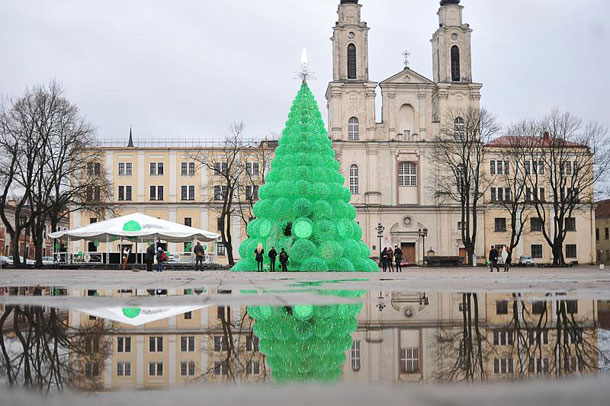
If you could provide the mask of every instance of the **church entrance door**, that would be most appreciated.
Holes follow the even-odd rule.
[[[412,265],[416,264],[416,244],[414,243],[401,243],[401,250],[403,254],[403,262]]]

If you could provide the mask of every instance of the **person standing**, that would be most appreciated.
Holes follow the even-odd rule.
[[[402,272],[401,264],[402,260],[402,251],[397,247],[399,246],[395,246],[394,251],[394,255],[396,266],[396,271],[398,272]]]
[[[507,246],[503,248],[502,257],[504,265],[504,272],[509,272],[511,260],[511,254],[510,250]]]
[[[257,262],[257,272],[263,272],[264,251],[262,243],[259,243],[256,249],[255,250],[255,258]]]
[[[382,252],[381,253],[381,260],[382,264],[383,272],[387,272],[388,258],[387,248],[384,248]]]
[[[287,264],[289,257],[287,253],[283,247],[279,255],[279,258],[281,266],[281,271],[283,272],[287,272]]]
[[[387,248],[388,264],[390,272],[394,272],[394,268],[393,264],[394,260],[394,251],[392,250],[392,246]]]
[[[490,268],[490,272],[494,272],[493,271],[494,266],[497,270],[499,273],[498,256],[499,256],[498,251],[494,246],[492,246],[489,253]]]
[[[157,272],[162,272],[163,270],[163,262],[167,260],[167,255],[161,247],[159,247],[157,251]]]
[[[147,248],[145,256],[145,260],[147,269],[147,272],[152,272],[153,270],[153,265],[155,254],[155,250],[154,243],[151,243]]]
[[[122,260],[122,270],[126,270],[127,269],[127,265],[131,250],[126,246],[125,248],[124,246],[122,253],[123,253]]]
[[[278,254],[274,247],[271,247],[273,248],[269,251],[268,255],[270,259],[270,272],[275,272],[275,264],[276,258]]]
[[[203,246],[201,246],[200,242],[197,242],[196,246],[195,246],[193,251],[195,255],[196,264],[196,268],[195,271],[199,271],[199,270],[203,271],[203,264],[205,257],[205,250]]]

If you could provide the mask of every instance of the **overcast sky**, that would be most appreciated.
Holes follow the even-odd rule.
[[[243,120],[250,138],[281,132],[299,83],[294,77],[299,66],[301,47],[307,46],[312,67],[318,76],[311,86],[326,118],[324,92],[332,74],[331,37],[339,0],[23,0],[1,0],[0,9],[0,94],[13,96],[22,93],[25,87],[55,79],[64,85],[69,98],[78,105],[98,131],[99,138],[126,138],[132,123],[135,138],[224,138],[230,122]],[[610,126],[610,0],[463,0],[465,21],[473,28],[473,79],[484,84],[482,103],[504,123],[544,114],[554,106]],[[431,78],[432,67],[430,38],[438,25],[438,0],[363,0],[363,18],[371,27],[369,44],[371,80],[380,81],[403,69],[401,52],[407,47],[411,54],[411,68]]]

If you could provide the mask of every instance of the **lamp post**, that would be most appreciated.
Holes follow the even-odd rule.
[[[426,228],[421,229],[421,227],[418,231],[419,236],[422,238],[422,265],[426,264],[424,259],[425,257],[425,237],[426,237],[428,233],[428,229]]]
[[[383,231],[384,233],[385,227],[380,223],[379,222],[376,228],[377,234],[377,235],[379,239],[379,245],[378,249],[379,253],[379,263],[381,266],[381,240],[383,236]]]

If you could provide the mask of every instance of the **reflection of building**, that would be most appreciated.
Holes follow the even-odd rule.
[[[595,232],[597,256],[598,262],[606,264],[610,264],[610,200],[605,200],[596,203],[595,220]]]
[[[354,341],[346,363],[343,367],[343,380],[347,382],[380,382],[494,380],[508,378],[531,377],[538,374],[558,376],[579,373],[587,374],[596,373],[598,356],[597,341],[597,302],[592,300],[571,300],[569,296],[551,295],[544,301],[529,301],[532,295],[517,296],[485,293],[473,294],[437,293],[429,297],[424,294],[369,292],[365,306],[359,316],[359,326],[353,337]]]
[[[71,311],[69,321],[71,327],[85,328],[93,323],[103,322],[112,326],[108,329],[109,335],[92,345],[99,349],[106,340],[109,344],[108,357],[103,361],[85,361],[81,367],[81,387],[129,388],[150,388],[179,385],[191,382],[212,381],[265,381],[266,372],[262,357],[258,352],[258,339],[252,335],[252,322],[245,312],[245,308],[217,307],[200,307],[194,310],[165,318],[160,310],[158,319],[138,326],[99,319],[85,312]],[[71,291],[72,296],[97,295],[106,296],[131,295],[132,292],[120,293],[116,291],[85,291]],[[206,294],[202,291],[187,289],[183,291],[168,291],[170,295]],[[138,309],[123,309],[125,314],[134,314]],[[171,306],[162,311],[172,312]],[[137,291],[139,295],[148,293]]]

